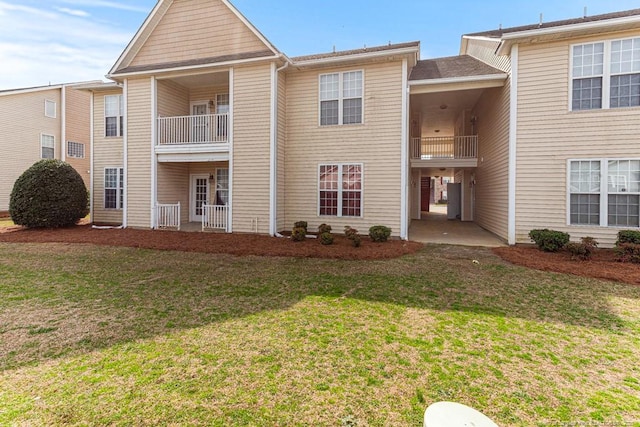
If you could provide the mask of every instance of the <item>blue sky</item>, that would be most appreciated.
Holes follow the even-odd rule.
[[[290,0],[232,0],[233,4],[277,47],[289,56],[293,56],[331,51],[334,46],[339,50],[418,40],[422,43],[422,58],[457,55],[461,34],[497,28],[537,23],[542,12],[544,21],[581,17],[585,5],[590,15],[640,7],[640,0],[583,0],[491,1],[465,0],[453,2],[422,0],[367,1],[363,0],[334,0],[312,1]],[[54,83],[102,79],[155,4],[154,0],[0,0],[0,89],[35,86]]]

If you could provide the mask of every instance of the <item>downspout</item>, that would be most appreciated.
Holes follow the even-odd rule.
[[[508,190],[508,245],[516,245],[516,183],[517,175],[516,171],[517,163],[517,141],[518,93],[518,72],[519,52],[517,44],[511,48],[511,82],[510,93],[509,148]]]
[[[93,225],[94,219],[94,153],[94,131],[95,127],[94,120],[94,108],[95,94],[93,90],[90,93],[90,176],[89,178],[90,182],[89,186],[90,202],[90,221]]]
[[[61,89],[61,139],[60,143],[61,153],[61,160],[66,162],[66,85],[63,85]]]
[[[277,236],[277,193],[278,171],[278,119],[279,81],[278,77],[280,72],[289,67],[288,60],[281,68],[275,68],[274,62],[272,65],[272,82],[271,105],[272,109],[271,120],[271,133],[270,156],[270,199],[269,203],[270,213],[269,234],[272,236]]]
[[[122,226],[123,228],[127,228],[128,224],[128,175],[129,177],[128,169],[128,79],[125,79],[123,86],[123,110],[122,114],[124,115],[123,144],[123,165],[124,169],[123,174],[124,175],[123,192],[124,205],[122,208],[123,213]]]

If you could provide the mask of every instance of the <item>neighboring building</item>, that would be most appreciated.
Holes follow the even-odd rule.
[[[37,161],[48,158],[61,159],[71,164],[79,172],[89,189],[90,177],[90,139],[89,135],[90,119],[90,99],[87,93],[74,89],[78,84],[63,84],[59,85],[0,91],[0,126],[2,130],[0,137],[0,150],[4,153],[0,157],[0,212],[7,212],[9,208],[9,199],[15,180],[27,169]]]
[[[228,231],[271,234],[290,229],[295,221],[308,220],[310,230],[325,222],[340,230],[345,224],[363,230],[377,223],[391,227],[395,236],[408,238],[410,220],[418,220],[428,204],[432,177],[453,177],[456,183],[446,197],[457,201],[462,221],[473,221],[510,243],[528,242],[527,232],[533,228],[550,227],[568,231],[575,237],[591,235],[610,245],[619,227],[637,227],[640,190],[640,149],[636,141],[640,119],[640,10],[463,36],[460,56],[419,61],[419,42],[415,42],[290,58],[276,48],[226,0],[160,0],[108,75],[116,84],[89,87],[93,94],[93,221],[122,224],[127,227],[154,228],[191,222]]]

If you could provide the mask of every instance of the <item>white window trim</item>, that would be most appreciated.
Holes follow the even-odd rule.
[[[364,163],[360,162],[326,162],[318,164],[316,174],[317,185],[316,189],[317,205],[317,216],[324,218],[364,218],[365,183],[365,172]],[[361,196],[360,201],[360,216],[344,216],[342,213],[342,195],[343,191],[342,186],[342,171],[344,166],[351,166],[353,165],[360,166],[361,174],[360,180],[361,186],[360,192]],[[337,215],[322,215],[320,212],[320,206],[321,202],[320,197],[320,171],[322,166],[339,166],[338,175],[338,198]]]
[[[56,101],[47,99],[45,99],[44,104],[44,111],[45,117],[51,118],[55,119],[57,116],[57,105]],[[53,115],[49,115],[48,112],[47,105],[49,104],[53,104]]]
[[[340,126],[359,126],[365,124],[365,89],[366,85],[365,78],[365,73],[364,69],[355,69],[351,70],[347,70],[318,74],[318,126],[322,128]],[[343,124],[343,103],[344,99],[343,84],[343,75],[351,72],[361,72],[362,78],[362,94],[361,98],[362,102],[361,115],[361,123],[353,123]],[[339,82],[338,113],[338,123],[334,125],[325,125],[321,124],[322,101],[321,96],[321,76],[336,74],[339,74]],[[347,98],[351,100],[356,98]]]
[[[109,167],[104,167],[103,174],[103,189],[102,193],[103,201],[102,205],[104,210],[112,211],[119,210],[123,210],[124,198],[122,204],[120,201],[120,193],[124,194],[124,184],[121,180],[121,169],[123,173],[125,168],[116,166]],[[117,176],[116,189],[116,208],[106,208],[106,202],[105,191],[108,189],[114,189],[111,187],[106,187],[106,170],[115,168]]]
[[[569,78],[569,94],[568,111],[574,113],[579,113],[592,111],[607,110],[611,109],[610,104],[611,68],[611,46],[613,42],[637,38],[635,37],[629,37],[610,39],[599,40],[572,44],[569,47],[569,68],[568,72]],[[573,83],[574,79],[573,74],[573,61],[574,63],[573,53],[574,47],[597,43],[604,43],[603,58],[602,93],[602,107],[597,109],[573,110]],[[615,107],[614,110],[621,109],[636,108],[640,108],[639,106],[630,106],[628,107]],[[627,73],[618,73],[617,75],[629,74]],[[627,161],[632,159],[623,159]]]
[[[85,145],[86,144],[73,141],[67,141],[67,148],[66,146],[67,157],[72,158],[84,159],[86,155],[85,153],[86,149]],[[82,155],[80,156],[74,155],[77,153],[74,153],[70,152],[70,150],[71,144],[75,144],[78,146],[82,146]]]
[[[53,152],[54,150],[53,159],[57,158],[56,157],[56,144],[55,135],[48,134],[44,133],[40,133],[40,158],[43,159],[49,159],[42,156],[43,152],[42,153],[43,147],[44,149],[43,144],[44,140],[43,139],[45,136],[50,137],[53,139]],[[51,147],[46,147],[49,148]]]
[[[621,229],[640,228],[638,227],[628,226],[608,225],[608,171],[608,161],[640,161],[639,157],[626,157],[620,158],[616,157],[614,158],[576,158],[568,159],[566,165],[566,224],[571,227],[586,228],[598,228]],[[598,225],[588,224],[571,224],[571,217],[571,162],[576,161],[600,161],[600,219]]]
[[[111,95],[105,95],[103,99],[103,111],[104,119],[103,117],[104,131],[104,138],[122,138],[124,135],[124,119],[123,121],[124,113],[124,106],[122,105],[124,100],[122,94],[115,94]],[[118,97],[119,101],[118,103],[119,109],[119,114],[116,116],[107,116],[107,97]],[[117,135],[113,135],[107,136],[107,128],[106,121],[107,117],[117,117],[117,128],[118,130]],[[120,124],[122,121],[122,127]]]

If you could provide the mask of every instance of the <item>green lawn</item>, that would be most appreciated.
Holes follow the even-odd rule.
[[[505,264],[486,250],[432,245],[414,255],[394,260],[366,262],[226,256],[79,245],[0,244],[0,425],[120,425],[287,426],[296,425],[421,426],[424,409],[435,400],[454,400],[479,409],[501,425],[640,425],[640,287],[530,270]]]

